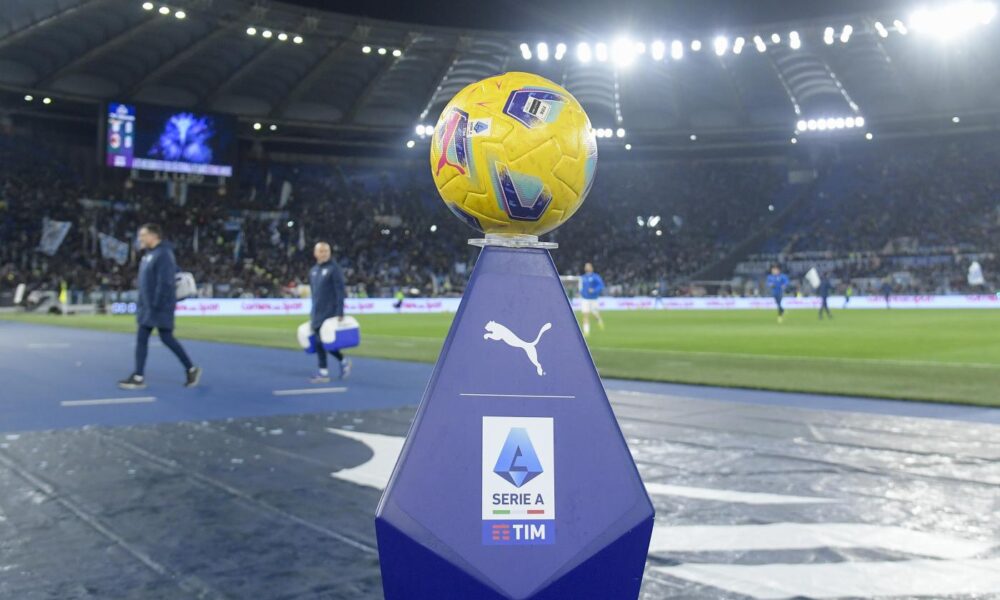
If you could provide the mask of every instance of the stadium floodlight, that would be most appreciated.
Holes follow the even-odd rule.
[[[412,149],[415,145],[415,141],[413,140],[408,140],[406,143],[406,147]]]
[[[362,51],[364,54],[368,54],[372,52],[372,50],[371,46],[366,45],[362,47]]]
[[[778,44],[781,42],[781,38],[779,34],[774,32],[771,36],[771,40],[774,44]]]
[[[653,215],[648,218],[647,223],[648,227],[655,228],[661,221],[661,217],[658,215]]]
[[[278,40],[281,41],[287,41],[288,37],[287,33],[283,32],[282,32],[278,34]]]
[[[301,35],[297,35],[293,37],[293,43],[297,44],[301,44],[305,41]],[[398,50],[397,50],[395,51],[394,52],[394,56],[398,56],[401,54],[397,54]]]
[[[823,39],[826,45],[832,45],[834,42],[834,27],[826,27],[824,31],[824,35]]]
[[[845,123],[845,118],[841,117],[837,117],[835,121],[835,127],[838,129],[844,129],[846,124]]]
[[[635,43],[633,47],[635,53],[640,55],[645,54],[646,50],[646,44],[640,41]]]
[[[636,222],[639,228],[644,227],[645,227],[645,221],[642,216],[637,216],[636,218]]]
[[[790,143],[793,144],[797,144],[797,138],[793,137],[790,139]]]
[[[821,131],[825,131],[827,128],[827,120],[825,119],[818,119],[817,122],[817,130]]]
[[[565,55],[567,50],[567,47],[565,43],[558,43],[556,47],[554,56],[556,61],[561,61]]]
[[[853,32],[853,25],[848,24],[843,27],[840,37],[840,42],[846,44],[849,40]]]
[[[702,43],[700,40],[696,39],[691,42],[690,47],[693,52],[698,52],[700,51],[702,47]]]
[[[745,45],[745,38],[741,37],[737,37],[734,42],[733,47],[733,53],[736,55],[740,55]]]
[[[796,130],[799,131],[805,131],[807,127],[807,121],[803,120],[799,120],[796,125]]]
[[[729,45],[728,39],[724,36],[717,36],[714,41],[714,48],[716,55],[721,57],[725,54],[728,49]]]
[[[273,35],[273,33],[269,30],[265,30],[261,33],[262,37],[266,39],[270,39]]]
[[[246,34],[250,36],[254,36],[257,34],[257,30],[255,27],[251,26],[246,29]]]
[[[272,124],[269,126],[269,130],[273,132],[277,130],[278,128],[278,126],[276,124]]]
[[[580,62],[584,63],[588,63],[592,58],[592,52],[591,48],[589,44],[585,42],[582,42],[577,45],[577,58]]]
[[[660,40],[657,40],[651,43],[651,55],[653,59],[659,61],[663,59],[665,54],[666,47],[664,42]]]
[[[791,49],[796,50],[801,48],[801,40],[798,31],[791,31],[789,35],[789,44]]]
[[[597,129],[593,132],[596,138],[602,138],[604,137],[603,133],[603,129]]]
[[[695,141],[698,139],[696,134],[691,134],[689,137],[690,141]]]
[[[809,119],[807,122],[807,129],[810,131],[814,131],[818,128],[818,124],[817,120],[813,119]]]
[[[908,29],[904,23],[900,19],[895,19],[893,25],[897,32],[902,35],[907,35]]]
[[[387,54],[388,50],[384,47],[380,47],[377,52],[378,52],[378,54],[383,56]]]
[[[883,38],[887,38],[889,34],[887,29],[885,27],[880,21],[875,21],[874,26],[879,36]]]
[[[537,56],[540,61],[547,61],[549,57],[549,49],[547,43],[543,42],[539,42],[536,47]]]
[[[255,122],[254,124],[253,122],[252,128],[255,130],[259,130],[262,128],[262,124],[259,122]]]
[[[684,53],[684,47],[683,43],[679,40],[674,40],[671,45],[671,58],[675,60],[679,60],[683,57]]]
[[[832,130],[837,128],[836,126],[837,122],[836,118],[831,117],[826,119],[827,129]]]
[[[656,230],[656,235],[659,236],[657,237],[662,236],[662,230],[658,230],[660,229]]]
[[[45,97],[42,99],[42,103],[46,105],[48,105],[52,103],[54,101],[49,97]]]
[[[753,39],[756,48],[759,53],[764,53],[766,50],[766,45],[764,41],[760,35],[755,35]]]
[[[174,14],[175,18],[179,20],[182,20],[186,18],[186,12],[182,10],[177,10]]]
[[[872,141],[871,140],[873,139],[873,135],[871,132],[867,132],[865,135],[866,140]]]
[[[429,229],[431,233],[433,233],[437,231],[437,228],[436,224],[432,224]]]
[[[861,116],[857,116],[855,119],[855,123],[857,127],[864,127],[865,123],[865,119]]]
[[[415,129],[416,134],[419,136],[424,136],[425,134],[425,126],[422,124],[418,124]]]
[[[619,39],[612,43],[611,52],[612,59],[615,65],[621,67],[625,67],[631,64],[635,57],[635,47],[633,43],[626,39]]]
[[[608,49],[606,44],[602,42],[596,44],[595,49],[595,56],[598,62],[606,62],[608,58]]]
[[[170,7],[165,6],[161,6],[158,11],[161,15],[169,15],[171,11]]]
[[[854,128],[856,125],[856,121],[854,117],[847,117],[845,120],[845,126],[848,128]]]
[[[31,94],[27,94],[24,96],[24,100],[27,102],[31,102],[35,99],[34,98]]]
[[[942,6],[931,9],[920,9],[913,13],[910,18],[911,25],[914,30],[921,33],[926,33],[945,41],[958,37],[978,25],[985,25],[992,21],[996,14],[996,8],[994,4],[987,2],[977,2],[967,1]]]
[[[632,149],[632,145],[630,143],[626,143],[624,147],[626,151],[630,151]]]
[[[147,11],[149,11],[153,10],[154,6],[155,5],[151,2],[145,2],[142,4],[142,8]]]
[[[616,131],[616,136],[619,138],[624,138],[626,133],[624,128],[618,128]]]
[[[956,124],[960,123],[961,120],[959,116],[953,116],[952,119],[951,119],[954,124]]]
[[[605,131],[605,137],[607,138],[611,138],[614,134],[613,130],[609,128],[607,128],[603,131]]]

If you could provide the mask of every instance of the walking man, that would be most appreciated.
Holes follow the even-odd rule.
[[[329,383],[331,379],[327,364],[327,351],[323,346],[320,334],[320,329],[326,320],[335,317],[339,320],[343,320],[346,291],[344,277],[339,265],[333,259],[330,245],[325,242],[318,242],[314,248],[315,264],[310,271],[309,278],[311,287],[312,305],[310,323],[314,336],[314,347],[318,358],[319,368],[317,374],[310,379],[311,384]],[[328,352],[338,360],[341,379],[347,379],[351,370],[351,361],[343,355],[340,350],[332,350]]]
[[[140,228],[138,237],[141,248],[146,251],[140,263],[138,279],[139,293],[136,316],[138,325],[137,339],[135,351],[135,369],[129,377],[118,382],[121,389],[142,389],[146,387],[144,372],[148,351],[148,341],[155,327],[163,344],[173,352],[185,369],[185,387],[197,387],[201,376],[201,369],[193,365],[184,349],[173,335],[176,300],[176,287],[175,276],[178,271],[172,245],[162,240],[162,230],[157,224],[147,223]]]

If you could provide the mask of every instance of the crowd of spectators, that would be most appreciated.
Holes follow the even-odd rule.
[[[344,268],[352,295],[390,296],[400,290],[413,295],[454,295],[462,292],[478,251],[466,242],[479,235],[451,216],[437,196],[423,162],[301,159],[291,163],[244,156],[237,178],[226,187],[131,180],[125,170],[97,169],[91,149],[46,145],[17,136],[0,136],[0,291],[22,282],[34,289],[56,289],[64,281],[75,293],[118,292],[135,288],[136,251],[122,265],[101,256],[97,234],[107,234],[131,244],[140,223],[157,221],[175,246],[178,261],[214,297],[295,295],[312,261],[312,243],[327,240]],[[888,277],[898,264],[883,255],[916,237],[918,246],[952,246],[951,259],[909,264],[911,291],[959,290],[970,253],[980,253],[985,272],[995,272],[1000,216],[994,167],[998,152],[951,145],[944,148],[846,160],[829,167],[800,209],[768,243],[779,246],[781,258],[819,251],[841,258],[853,252],[864,260],[839,261],[830,274],[842,279]],[[593,262],[617,294],[671,293],[688,277],[725,256],[750,235],[772,225],[791,198],[786,167],[773,161],[608,162],[599,168],[594,187],[580,212],[550,237],[561,245],[553,257],[564,274],[578,274],[585,262]],[[72,222],[71,231],[53,258],[36,251],[43,217]]]

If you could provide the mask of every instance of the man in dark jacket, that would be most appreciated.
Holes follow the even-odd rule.
[[[199,382],[202,369],[194,366],[182,347],[173,335],[176,299],[175,276],[178,270],[171,244],[162,241],[162,231],[158,225],[150,223],[142,226],[139,231],[140,247],[147,251],[141,260],[139,270],[139,295],[137,306],[138,333],[135,354],[135,371],[126,379],[119,382],[121,389],[145,389],[144,371],[147,355],[149,338],[154,328],[158,330],[160,339],[177,357],[185,368],[185,387],[195,387]]]
[[[313,383],[328,383],[330,379],[327,363],[326,350],[323,346],[320,336],[320,329],[326,320],[335,317],[342,321],[344,313],[344,302],[346,294],[344,276],[339,266],[333,259],[330,245],[325,242],[318,242],[314,248],[314,256],[317,263],[310,269],[309,278],[311,288],[312,306],[310,318],[310,325],[314,335],[314,346],[319,362],[319,372],[309,380]],[[348,378],[351,368],[351,362],[338,350],[329,351],[339,362],[341,379]]]
[[[833,318],[828,304],[828,300],[833,287],[829,276],[824,276],[821,281],[818,290],[822,303],[819,312],[819,319],[824,319],[824,311],[831,320]]]

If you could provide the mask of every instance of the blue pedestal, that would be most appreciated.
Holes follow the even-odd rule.
[[[390,600],[630,600],[638,597],[655,513],[621,433],[548,251],[491,247],[483,249],[375,519],[385,597]]]

